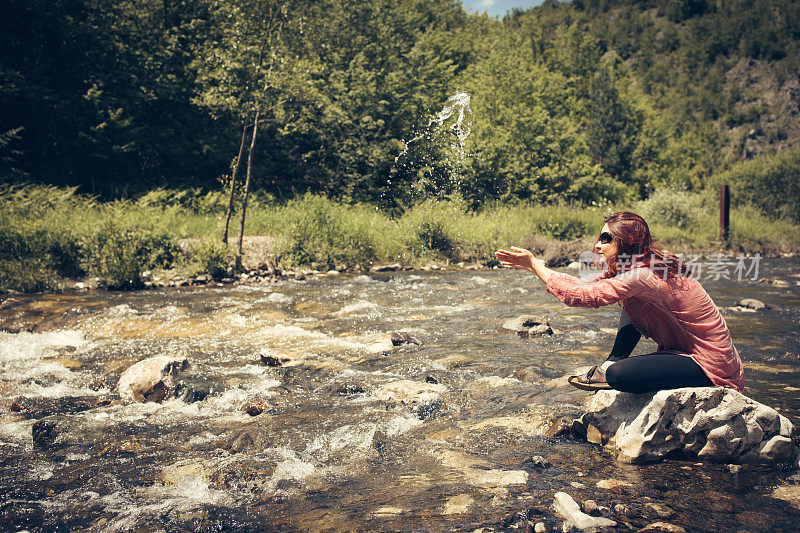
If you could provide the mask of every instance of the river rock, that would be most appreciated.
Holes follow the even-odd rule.
[[[685,533],[685,529],[682,527],[674,524],[663,522],[654,522],[639,530],[638,531],[642,533],[648,532],[669,533]]]
[[[615,454],[618,461],[629,463],[651,462],[660,460],[669,454],[677,454],[687,458],[732,463],[761,463],[772,464],[789,462],[796,458],[798,450],[793,441],[798,432],[790,421],[773,409],[731,389],[719,387],[698,387],[668,390],[645,394],[630,394],[612,390],[600,391],[594,395],[579,423],[586,428],[587,440],[604,446]]]
[[[783,485],[774,489],[771,495],[774,498],[786,501],[796,509],[800,510],[800,485]]]
[[[577,503],[573,498],[566,493],[562,492],[557,492],[554,498],[554,507],[557,514],[566,520],[570,522],[577,528],[581,530],[596,529],[616,526],[616,522],[607,518],[599,517],[593,517],[581,511]]]
[[[391,264],[377,265],[370,268],[370,271],[375,272],[387,272],[398,271],[402,269],[402,265],[399,263],[395,263]]]
[[[128,401],[148,401],[161,402],[175,391],[175,379],[179,372],[186,369],[188,365],[186,358],[182,358],[167,356],[156,356],[135,363],[122,374],[119,380],[117,388],[122,399]]]
[[[421,345],[422,343],[420,340],[410,334],[403,332],[391,332],[390,340],[393,346],[398,346],[408,344]]]
[[[769,306],[759,300],[752,298],[746,298],[739,301],[739,306],[745,308],[757,310],[767,309],[771,308]]]
[[[373,396],[380,400],[387,401],[395,401],[406,405],[415,404],[430,404],[438,400],[442,394],[446,392],[447,388],[443,385],[409,380],[398,380],[383,385],[372,392]]]
[[[43,419],[35,422],[32,427],[32,440],[35,447],[45,449],[54,444],[60,433],[59,424],[54,420]]]
[[[504,329],[516,332],[521,337],[541,336],[546,334],[552,335],[553,331],[547,319],[541,317],[530,315],[523,315],[516,318],[505,321],[502,327]]]
[[[674,517],[677,513],[672,509],[668,506],[653,502],[649,502],[645,504],[645,512],[650,515],[654,515],[659,518],[666,519]]]

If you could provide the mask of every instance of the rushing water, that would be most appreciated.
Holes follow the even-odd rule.
[[[332,530],[513,530],[529,519],[560,526],[550,507],[555,491],[566,491],[578,501],[593,499],[602,505],[625,504],[635,512],[619,529],[636,529],[656,520],[643,509],[647,501],[669,506],[678,514],[667,520],[693,531],[794,530],[800,511],[772,495],[776,486],[800,484],[797,471],[746,466],[733,474],[726,466],[670,460],[646,466],[616,464],[605,451],[582,441],[542,436],[554,418],[576,415],[591,394],[566,387],[563,376],[602,359],[611,347],[619,308],[572,309],[555,300],[532,275],[502,270],[333,276],[271,284],[189,288],[128,293],[89,293],[15,297],[2,303],[0,429],[0,522],[3,530],[173,531]],[[775,260],[762,267],[761,275],[787,281],[788,287],[752,282],[710,281],[704,284],[723,311],[746,365],[747,395],[778,408],[796,424],[800,421],[799,339],[800,291],[797,260]],[[179,377],[205,398],[194,403],[175,398],[163,403],[122,403],[114,390],[120,374],[134,362],[155,355],[184,356],[191,364]],[[501,329],[503,320],[530,313],[548,316],[557,333],[550,337],[523,339]],[[381,394],[387,384],[402,380],[420,382],[441,396],[420,406]],[[727,309],[745,297],[757,297],[773,307],[753,314]],[[387,332],[407,333],[423,342],[390,348]],[[602,479],[619,479],[631,485],[614,491],[596,487]],[[261,364],[262,355],[283,361],[282,367]],[[541,455],[548,464],[530,460]],[[637,352],[653,347],[643,342]]]

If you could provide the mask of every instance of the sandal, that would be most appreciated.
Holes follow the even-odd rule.
[[[591,391],[611,389],[605,378],[605,371],[597,365],[591,368],[585,375],[579,376],[572,375],[568,378],[568,382],[575,387],[584,390]]]

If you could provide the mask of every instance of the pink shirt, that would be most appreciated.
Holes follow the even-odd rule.
[[[714,302],[698,282],[692,278],[678,276],[665,280],[660,272],[656,274],[645,266],[637,266],[612,278],[603,278],[588,282],[563,273],[553,273],[546,284],[546,290],[571,307],[597,307],[621,302],[626,314],[639,332],[655,341],[659,346],[658,350],[684,354],[693,358],[715,385],[733,388],[740,392],[743,387],[743,365],[736,349],[732,342],[727,325]]]

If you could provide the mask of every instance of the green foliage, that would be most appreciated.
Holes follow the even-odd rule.
[[[82,253],[83,259],[83,266],[89,275],[99,278],[101,284],[110,289],[135,289],[143,287],[144,283],[143,271],[145,270],[145,263],[139,252],[139,246],[140,242],[137,235],[126,228],[119,228],[110,224],[84,241]]]
[[[84,236],[81,245],[82,266],[88,275],[99,278],[101,284],[110,289],[129,290],[143,287],[146,276],[146,272],[154,268],[163,268],[171,266],[178,249],[168,235],[155,233],[140,227],[126,227],[109,220],[102,225],[96,232]]]
[[[797,220],[794,196],[772,193],[792,189],[790,161],[787,178],[754,167],[782,167],[771,154],[798,145],[792,114],[773,97],[795,82],[800,44],[800,0],[652,0],[630,3],[619,0],[548,2],[526,11],[516,10],[502,21],[467,13],[453,0],[327,0],[316,2],[249,0],[102,2],[98,0],[11,0],[0,24],[0,136],[0,180],[11,183],[23,179],[75,186],[104,198],[138,198],[137,205],[158,221],[156,230],[184,237],[218,229],[212,216],[224,212],[226,195],[215,191],[239,145],[242,121],[260,111],[259,136],[253,159],[253,187],[269,199],[289,200],[310,192],[351,203],[375,203],[396,216],[431,196],[460,195],[472,211],[497,201],[597,205],[631,202],[669,184],[697,192],[728,169],[741,179],[742,200]],[[460,89],[472,95],[474,126],[463,166],[447,162],[452,151],[446,131],[440,142],[419,142],[418,152],[398,165],[396,157],[446,99]],[[764,162],[739,166],[743,132],[763,129]],[[115,208],[126,217],[128,205],[94,210],[89,200],[72,206],[96,225]],[[75,247],[55,245],[56,272],[77,268]],[[40,236],[36,238],[64,244],[74,237]]]
[[[784,217],[800,224],[800,153],[799,149],[790,152],[764,157],[737,165],[727,171],[714,176],[712,183],[716,186],[730,184],[732,201],[738,205],[752,204],[759,207],[766,215],[776,218]]]
[[[203,239],[192,243],[187,253],[187,271],[188,275],[207,274],[217,281],[228,275],[231,266],[231,257],[227,248],[220,242],[207,240]]]
[[[652,193],[648,199],[639,203],[636,212],[649,222],[655,223],[687,230],[697,228],[703,220],[708,217],[710,209],[706,207],[703,195],[674,188],[662,188]]]
[[[47,259],[30,259],[26,260],[1,258],[0,263],[0,289],[24,292],[37,292],[58,290],[62,287],[57,273],[48,265]]]
[[[294,265],[315,265],[321,268],[334,268],[338,266],[352,267],[356,265],[368,266],[376,257],[370,216],[364,216],[364,211],[370,208],[355,206],[345,206],[319,196],[307,195],[288,203],[285,207],[277,209],[272,216],[274,223],[272,230],[279,234],[279,246],[276,254],[279,260]]]
[[[78,195],[74,188],[64,189],[27,186],[0,189],[0,260],[3,270],[3,288],[28,291],[58,288],[60,279],[80,277],[87,274],[98,277],[110,288],[139,288],[143,282],[143,272],[157,268],[169,268],[175,260],[178,250],[173,238],[167,231],[154,229],[153,219],[142,223],[143,213],[130,202],[116,202],[101,204],[90,197]]]

